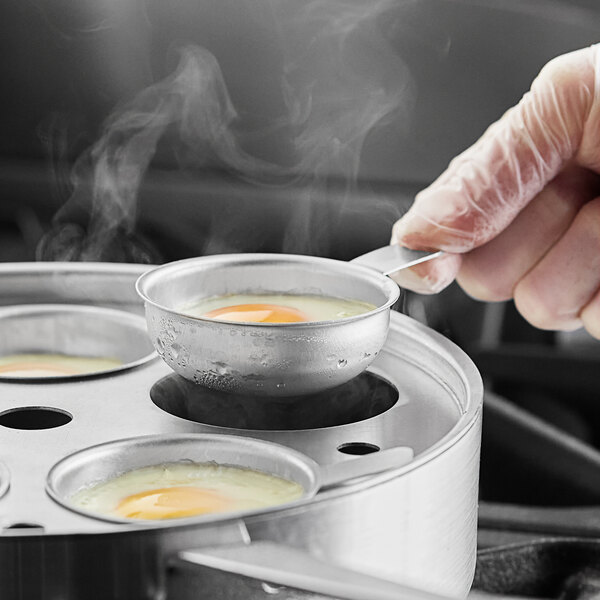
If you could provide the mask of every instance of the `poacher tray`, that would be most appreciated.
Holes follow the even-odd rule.
[[[163,598],[171,583],[165,563],[186,549],[268,540],[301,550],[322,561],[451,597],[465,597],[472,580],[475,561],[477,496],[482,388],[479,375],[469,359],[449,341],[408,318],[394,312],[387,343],[367,373],[343,388],[314,397],[262,400],[208,393],[175,375],[156,355],[148,357],[144,350],[124,369],[110,373],[56,380],[0,381],[0,493],[6,489],[0,500],[0,586],[4,597],[77,598]],[[282,506],[240,518],[219,517],[191,522],[162,521],[151,525],[121,524],[83,516],[52,501],[44,487],[51,466],[71,452],[112,440],[142,436],[205,433],[247,436],[276,442],[303,452],[322,465],[357,459],[354,455],[396,446],[411,446],[416,457],[409,465],[319,493],[315,498],[290,507]],[[35,305],[83,305],[122,311],[128,327],[144,329],[143,308],[135,293],[134,282],[146,267],[128,265],[40,263],[0,265],[0,305],[19,315],[19,307]],[[125,329],[123,346],[135,337]],[[208,588],[205,598],[215,597]]]

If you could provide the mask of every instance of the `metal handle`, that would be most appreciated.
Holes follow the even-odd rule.
[[[229,600],[270,599],[280,597],[289,600],[315,600],[315,594],[340,600],[446,600],[444,597],[371,576],[321,561],[300,550],[268,541],[260,541],[245,545],[212,547],[180,552],[170,563],[170,573],[167,599],[191,600],[205,597],[206,590],[219,590],[219,597]],[[286,588],[285,593],[279,597],[280,586]]]
[[[362,255],[350,261],[352,263],[372,268],[380,272],[385,275],[389,275],[398,271],[435,258],[442,255],[443,251],[425,251],[413,250],[397,245],[389,245]]]
[[[324,466],[320,468],[321,483],[320,489],[331,487],[358,477],[376,474],[385,471],[399,468],[411,462],[414,456],[413,448],[404,446],[386,449],[379,452],[358,457],[331,465]]]

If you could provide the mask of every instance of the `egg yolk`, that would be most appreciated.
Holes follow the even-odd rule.
[[[223,320],[239,322],[285,323],[296,322],[304,322],[310,320],[306,314],[299,310],[291,307],[269,304],[242,304],[215,309],[202,315],[209,318],[217,318]]]
[[[213,491],[201,488],[186,486],[175,486],[172,487],[150,490],[131,495],[121,500],[116,509],[117,513],[123,517],[137,519],[163,519],[178,518],[228,510],[229,500]]]

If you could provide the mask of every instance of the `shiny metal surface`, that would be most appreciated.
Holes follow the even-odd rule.
[[[9,487],[10,483],[10,474],[6,466],[0,461],[0,499],[6,493]]]
[[[214,571],[240,576],[248,580],[268,582],[263,588],[265,594],[274,593],[282,586],[281,592],[288,598],[288,593],[296,591],[293,598],[298,598],[297,594],[303,590],[321,594],[329,598],[342,598],[346,600],[444,600],[446,597],[375,578],[349,570],[327,564],[294,549],[270,542],[259,542],[244,546],[240,545],[181,552],[175,560],[178,567],[204,582]],[[198,589],[188,583],[177,589],[174,595],[178,600],[197,597]],[[248,586],[240,586],[239,582],[233,593],[228,593],[227,600],[244,600],[249,597]],[[308,598],[305,594],[299,598]]]
[[[119,309],[138,314],[143,315],[143,308],[136,293],[133,281],[151,267],[147,265],[101,263],[90,263],[40,262],[38,263],[1,263],[0,268],[2,286],[0,296],[0,305],[5,306],[28,304],[47,304],[60,303],[91,305]]]
[[[389,275],[401,270],[430,260],[438,257],[444,254],[440,251],[422,251],[409,249],[395,244],[382,247],[362,255],[350,261],[349,263],[370,267],[385,275]]]
[[[121,365],[87,374],[61,375],[60,379],[78,379],[82,377],[112,373],[140,365],[156,356],[147,335],[144,319],[124,311],[92,306],[54,305],[44,304],[42,305],[21,305],[0,308],[0,355],[8,355],[24,353],[38,353],[61,354],[85,357],[113,358],[120,361]],[[19,377],[10,376],[0,373],[0,379],[19,379]],[[48,377],[29,377],[29,379],[48,379]]]
[[[187,379],[208,387],[231,392],[272,396],[287,396],[312,393],[340,385],[364,371],[377,355],[386,340],[390,308],[400,295],[396,283],[371,269],[335,260],[293,255],[245,254],[210,256],[185,260],[165,265],[143,275],[137,283],[137,289],[144,301],[149,334],[158,353],[173,370]],[[234,323],[185,315],[185,308],[204,298],[250,292],[255,293],[286,293],[320,295],[358,300],[374,304],[377,308],[365,314],[334,321],[306,323]]]
[[[368,371],[395,386],[399,399],[384,411],[344,424],[304,429],[246,429],[212,425],[176,416],[158,407],[149,397],[153,385],[173,376],[168,366],[156,358],[132,370],[85,380],[47,383],[0,382],[0,410],[43,405],[66,411],[74,417],[68,424],[53,429],[22,430],[0,427],[0,458],[10,472],[10,487],[0,500],[0,587],[5,598],[163,598],[169,586],[165,565],[181,551],[225,544],[245,544],[263,540],[286,545],[338,566],[454,598],[465,597],[472,580],[475,563],[477,496],[482,388],[480,378],[470,360],[449,341],[408,318],[392,312],[388,340]],[[195,524],[161,523],[153,526],[125,525],[85,517],[62,507],[45,493],[45,480],[52,466],[69,454],[94,445],[128,437],[193,433],[237,435],[274,441],[306,454],[322,466],[354,460],[336,449],[344,443],[360,442],[384,448],[407,446],[414,450],[414,458],[408,465],[325,491],[292,507],[281,507],[263,514]],[[135,301],[134,280],[145,268],[107,265],[78,265],[76,271],[59,264],[27,266],[0,265],[0,305],[49,301],[49,290],[62,290],[61,303],[90,303],[90,292],[100,290],[102,305],[128,307],[139,314],[142,304]],[[63,285],[61,273],[77,285]],[[214,590],[206,590],[206,598],[215,598]]]

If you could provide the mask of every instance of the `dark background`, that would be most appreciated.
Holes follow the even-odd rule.
[[[543,64],[554,56],[595,42],[599,37],[600,15],[593,1],[514,0],[505,2],[423,0],[396,2],[378,27],[405,70],[397,75],[406,78],[411,91],[395,115],[369,133],[362,150],[357,187],[347,196],[343,176],[332,168],[326,189],[315,188],[307,201],[305,191],[294,186],[266,188],[250,184],[212,165],[182,172],[169,152],[157,155],[140,191],[137,234],[151,245],[148,258],[159,261],[222,251],[292,251],[348,258],[387,242],[391,225],[409,205],[415,192],[435,178],[454,155],[472,143],[487,127],[522,96]],[[69,175],[74,161],[101,136],[104,121],[115,108],[172,71],[176,62],[171,49],[178,44],[193,43],[208,48],[218,59],[253,154],[273,161],[286,152],[286,131],[268,131],[272,120],[282,113],[283,44],[266,2],[237,0],[147,0],[6,0],[0,7],[0,230],[0,261],[33,260],[40,237],[51,227],[51,218],[72,192]],[[301,223],[311,240],[301,239],[286,246],[283,234],[301,203],[309,205]],[[141,257],[125,252],[102,259],[131,261]],[[308,77],[320,77],[318,58],[308,65]],[[326,221],[326,232],[316,232],[312,225]]]

